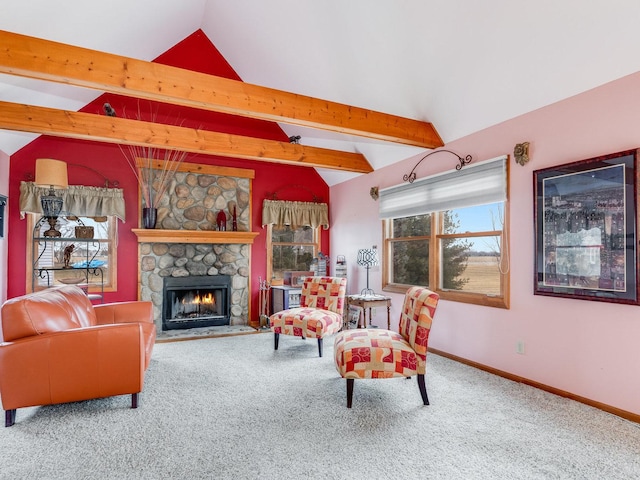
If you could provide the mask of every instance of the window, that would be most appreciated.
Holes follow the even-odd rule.
[[[27,229],[29,233],[27,242],[26,291],[64,283],[73,283],[80,280],[80,265],[86,261],[90,267],[99,264],[100,270],[83,270],[89,283],[89,292],[102,293],[103,285],[105,291],[115,291],[117,275],[116,257],[117,235],[117,220],[125,221],[125,209],[123,189],[72,185],[57,192],[63,200],[64,212],[74,212],[73,215],[66,213],[58,217],[56,229],[62,233],[62,237],[44,238],[41,219],[41,196],[48,194],[48,189],[38,186],[33,182],[20,182],[19,214],[27,216]],[[76,238],[75,226],[84,225],[93,227],[94,233],[92,241]],[[65,268],[65,248],[69,254],[69,268]]]
[[[271,279],[284,279],[284,271],[308,271],[313,260],[320,250],[319,239],[319,227],[303,227],[293,228],[289,226],[280,226],[269,224],[267,228],[267,249],[268,253],[267,266],[267,277]]]
[[[506,156],[462,170],[434,176],[408,185],[402,185],[381,191],[380,209],[383,220],[384,241],[383,258],[383,290],[402,293],[411,285],[423,285],[437,292],[443,299],[506,308],[509,304],[508,250],[507,246],[508,218]]]
[[[72,283],[89,284],[89,292],[101,293],[104,286],[104,291],[115,291],[117,286],[117,275],[115,247],[117,236],[117,218],[112,216],[97,219],[86,217],[59,217],[56,228],[61,232],[61,237],[44,239],[43,232],[49,228],[48,222],[39,222],[40,214],[28,214],[29,222],[28,229],[34,234],[29,239],[27,273],[27,291],[35,290],[49,286]],[[93,227],[93,239],[76,239],[75,227],[80,225]],[[81,269],[84,265],[99,266],[102,274],[97,270],[89,270],[87,277]],[[65,249],[69,250],[68,268],[65,268]]]
[[[328,229],[328,205],[324,203],[269,200],[263,200],[262,225],[267,227],[267,279],[284,279],[284,271],[309,271],[314,258],[318,257],[320,250],[320,227]]]
[[[431,215],[420,215],[416,216],[388,220],[389,233],[384,254],[390,259],[390,283],[409,286],[414,285],[429,286],[429,258],[431,235]]]

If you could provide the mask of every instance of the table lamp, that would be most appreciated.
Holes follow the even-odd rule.
[[[43,214],[49,224],[50,228],[42,234],[46,237],[60,237],[61,233],[55,229],[58,217],[62,209],[63,201],[62,197],[56,196],[54,188],[68,188],[67,164],[63,161],[51,159],[36,159],[35,183],[36,185],[49,188],[48,195],[41,195],[41,203]]]
[[[361,295],[375,295],[375,292],[369,288],[369,271],[371,267],[379,265],[378,255],[377,252],[377,248],[375,247],[368,249],[359,249],[357,256],[357,265],[366,267],[366,288],[361,291]]]

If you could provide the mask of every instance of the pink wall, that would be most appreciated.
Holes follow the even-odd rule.
[[[640,347],[640,308],[636,306],[538,296],[533,295],[534,234],[533,227],[533,170],[640,147],[640,72],[445,145],[461,155],[472,154],[475,160],[483,160],[506,154],[512,154],[515,144],[529,140],[531,161],[523,167],[511,160],[510,184],[511,192],[511,310],[441,301],[430,338],[431,347],[562,390],[636,414],[640,414]],[[388,187],[402,182],[402,175],[409,172],[420,156],[338,185],[331,188],[332,244],[335,253],[347,255],[351,293],[364,287],[364,272],[355,265],[357,248],[382,243],[381,223],[377,216],[378,204],[369,197],[370,186]],[[455,162],[445,156],[437,156],[422,163],[418,170],[418,178],[453,168]],[[393,293],[392,321],[397,323],[402,296]],[[377,268],[371,271],[371,283],[378,292],[381,288],[381,271]],[[387,322],[383,312],[378,312],[374,322],[381,326]],[[516,354],[517,341],[525,341],[525,355]]]

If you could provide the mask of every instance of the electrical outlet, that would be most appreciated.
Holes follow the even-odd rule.
[[[521,341],[521,340],[516,343],[516,353],[519,354],[524,355],[525,353],[525,345],[524,341]]]

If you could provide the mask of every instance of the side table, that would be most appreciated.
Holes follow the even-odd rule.
[[[346,309],[348,314],[350,306],[361,308],[363,312],[363,318],[364,320],[362,328],[367,328],[367,309],[369,309],[369,325],[371,321],[371,309],[377,307],[382,307],[386,306],[387,312],[387,329],[390,330],[390,316],[391,298],[381,295],[348,295],[346,298]],[[361,329],[360,316],[358,316],[358,323],[357,327]],[[346,323],[348,327],[348,320]]]

